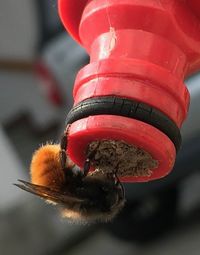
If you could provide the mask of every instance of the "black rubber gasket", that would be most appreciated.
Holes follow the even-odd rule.
[[[96,97],[84,100],[71,109],[71,110],[67,116],[66,124],[71,124],[77,120],[91,116],[98,115],[116,115],[130,118],[142,121],[153,126],[161,131],[168,136],[175,146],[177,152],[180,148],[181,144],[181,136],[180,131],[176,124],[173,121],[160,111],[152,107],[147,104],[139,102],[125,98],[122,98],[114,96],[105,96],[103,97]]]

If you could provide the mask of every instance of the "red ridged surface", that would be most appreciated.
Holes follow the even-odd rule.
[[[184,78],[200,69],[200,1],[194,0],[189,1],[167,0],[100,0],[96,1],[76,0],[59,0],[59,11],[61,19],[65,27],[74,39],[84,47],[90,56],[90,63],[80,70],[75,83],[73,97],[76,104],[86,99],[98,96],[116,96],[131,99],[148,104],[161,111],[175,123],[180,128],[188,113],[189,99],[189,93],[184,84]],[[159,161],[159,167],[152,176],[143,178],[137,177],[129,177],[124,181],[146,181],[162,177],[171,171],[176,157],[174,146],[169,138],[155,128],[143,123],[141,129],[141,122],[115,116],[106,116],[106,125],[104,129],[105,121],[103,116],[96,116],[77,121],[71,125],[69,138],[70,142],[68,152],[77,165],[83,166],[84,155],[88,142],[99,139],[109,139],[114,138],[118,140],[122,139],[143,148],[151,154]],[[137,134],[132,131],[137,129]],[[117,124],[118,129],[114,128]],[[79,143],[78,149],[76,143]]]

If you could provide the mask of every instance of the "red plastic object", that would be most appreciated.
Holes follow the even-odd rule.
[[[200,69],[200,1],[194,0],[183,1],[179,0],[97,0],[59,0],[59,11],[62,22],[73,38],[77,41],[86,49],[90,56],[90,63],[78,73],[75,84],[73,93],[75,105],[81,101],[92,97],[114,95],[146,103],[161,111],[172,120],[180,128],[187,115],[189,103],[189,93],[183,82],[186,77]],[[173,167],[176,155],[174,146],[170,139],[160,131],[145,123],[123,117],[105,115],[107,116],[94,116],[74,122],[70,128],[68,152],[74,162],[83,167],[85,151],[89,142],[100,139],[113,139],[122,140],[140,147],[149,152],[153,157],[159,161],[159,166],[150,177],[128,177],[122,181],[147,181],[160,178],[169,173]]]

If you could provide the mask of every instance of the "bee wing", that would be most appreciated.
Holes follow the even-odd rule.
[[[21,183],[19,184],[13,184],[23,190],[24,190],[33,194],[41,197],[47,200],[53,201],[53,202],[61,204],[76,203],[80,203],[84,201],[85,200],[80,199],[64,193],[62,192],[57,191],[45,186],[42,186],[30,183],[22,180],[17,180]]]

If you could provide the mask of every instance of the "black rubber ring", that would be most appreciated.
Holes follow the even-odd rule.
[[[180,148],[181,144],[181,136],[180,131],[176,124],[173,121],[160,111],[152,107],[147,104],[124,98],[113,96],[105,96],[103,97],[96,97],[84,100],[78,104],[73,108],[71,110],[67,116],[66,124],[71,124],[77,120],[91,116],[98,115],[116,115],[130,118],[142,121],[153,126],[161,131],[168,136],[175,146],[177,152]]]

